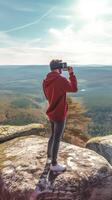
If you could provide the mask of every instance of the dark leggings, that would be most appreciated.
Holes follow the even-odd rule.
[[[65,121],[67,120],[59,121],[55,121],[51,120],[53,121],[50,120],[51,126],[51,134],[48,142],[47,155],[48,158],[51,159],[53,165],[56,165],[57,163],[57,156],[59,148],[60,141],[63,136],[65,125]]]

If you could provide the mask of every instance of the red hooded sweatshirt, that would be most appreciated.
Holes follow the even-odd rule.
[[[46,113],[49,119],[52,120],[56,121],[64,120],[66,118],[68,107],[68,105],[66,101],[66,93],[69,92],[77,92],[77,80],[74,74],[72,73],[70,73],[70,75],[69,80],[62,76],[57,72],[55,71],[51,71],[53,72],[48,73],[44,80],[43,81],[43,89],[45,96],[48,101],[49,105],[47,110]]]

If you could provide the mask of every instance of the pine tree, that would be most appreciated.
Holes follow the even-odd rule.
[[[85,142],[91,137],[88,134],[88,126],[91,121],[92,120],[85,115],[85,114],[87,111],[83,104],[79,103],[81,102],[74,101],[72,97],[68,97],[67,99],[68,105],[68,111],[66,123],[66,127],[65,128],[63,140],[70,143],[82,146],[84,146]]]

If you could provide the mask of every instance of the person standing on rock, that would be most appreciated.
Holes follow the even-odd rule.
[[[47,161],[51,163],[50,165],[50,169],[54,171],[65,171],[66,167],[67,166],[58,164],[57,159],[60,141],[63,135],[64,130],[65,126],[67,113],[68,109],[68,105],[66,99],[66,93],[71,92],[77,92],[78,88],[77,87],[77,80],[72,67],[68,67],[66,63],[62,63],[62,61],[60,60],[52,60],[50,63],[50,68],[51,72],[48,73],[44,79],[42,84],[43,86],[43,90],[46,98],[49,104],[48,108],[46,112],[47,115],[49,119],[51,126],[51,134],[48,142],[47,153]],[[68,71],[69,75],[69,80],[63,76],[61,75],[63,70],[64,70]]]

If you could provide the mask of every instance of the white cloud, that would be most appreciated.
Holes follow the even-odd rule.
[[[112,44],[112,37],[110,32],[108,32],[108,28],[110,28],[104,24],[106,23],[100,22],[96,22],[98,23],[88,24],[82,29],[78,32],[73,29],[75,28],[71,26],[67,27],[63,30],[59,30],[51,28],[49,31],[54,36],[56,43],[51,46],[48,48],[52,51],[53,49],[59,51],[64,51],[69,53],[71,52],[72,53],[71,57],[72,61],[74,56],[75,59],[73,60],[78,62],[76,63],[83,63],[81,64],[88,63],[97,63],[104,64],[102,63],[108,64],[112,64],[111,54],[112,50],[112,45],[110,45],[110,41]]]
[[[46,48],[40,48],[40,46],[41,38],[37,38],[32,40],[14,39],[7,34],[5,33],[0,33],[0,47],[1,45],[0,52],[0,64],[45,64],[50,62],[48,61],[52,59],[55,57],[59,56],[59,53],[57,52],[53,52],[51,55],[51,52]]]
[[[74,29],[74,26],[71,25],[62,30],[58,29],[50,28],[49,30],[50,36],[51,34],[52,42],[49,46],[42,48],[41,47],[40,48],[42,39],[40,38],[35,39],[30,41],[20,40],[15,40],[15,42],[12,38],[5,34],[4,36],[2,33],[1,41],[4,41],[5,46],[7,43],[10,47],[1,48],[0,51],[0,64],[48,64],[51,59],[56,58],[62,59],[67,61],[71,63],[84,64],[90,63],[105,64],[112,64],[111,56],[112,48],[110,44],[111,41],[112,43],[112,39],[109,30],[108,32],[109,27],[107,26],[102,22],[98,22],[97,24],[89,24],[87,25],[77,33]]]
[[[73,4],[71,9],[72,11],[72,20],[70,17],[71,23],[72,24],[68,26],[64,29],[62,29],[50,28],[49,31],[54,41],[51,46],[48,47],[49,50],[54,51],[54,50],[62,52],[63,51],[70,54],[71,51],[71,55],[69,59],[70,59],[75,62],[84,64],[89,63],[108,64],[112,64],[111,51],[112,53],[112,20],[111,16],[112,10],[112,6],[111,1],[107,0],[98,0],[100,1],[94,0],[78,0],[73,7]],[[110,19],[108,22],[104,20],[105,18]],[[65,59],[67,59],[67,56],[64,56]]]

